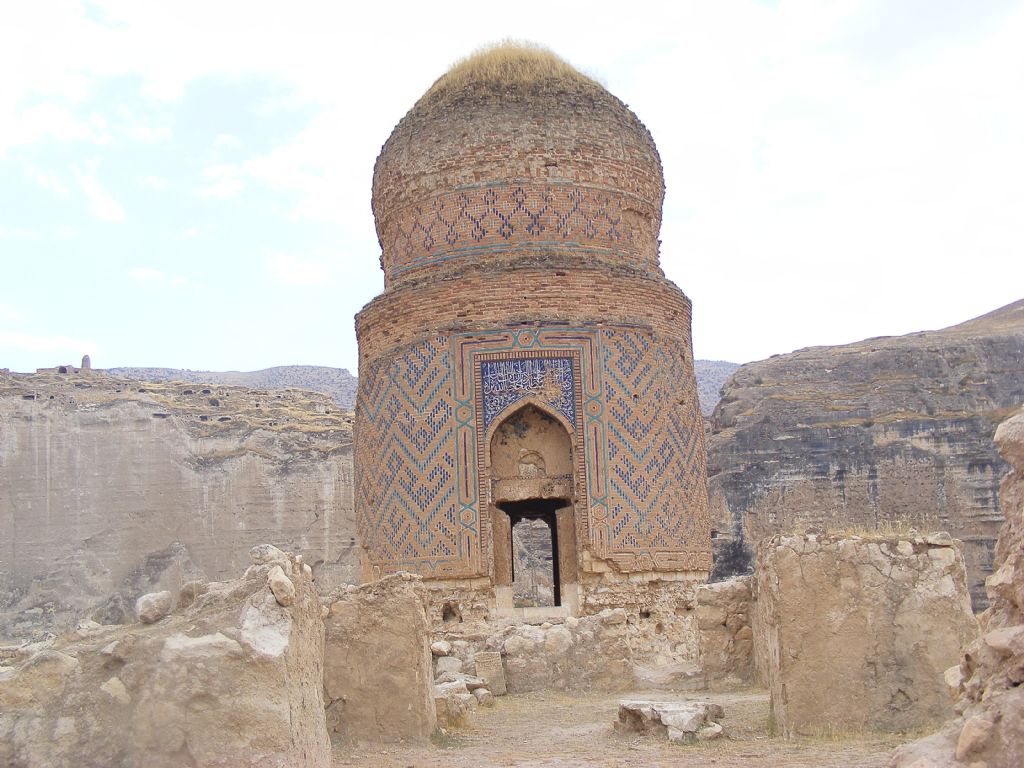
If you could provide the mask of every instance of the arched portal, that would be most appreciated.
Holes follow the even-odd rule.
[[[489,445],[488,464],[491,486],[493,546],[493,574],[499,608],[550,608],[562,606],[573,612],[578,604],[578,569],[574,509],[575,468],[573,439],[558,417],[534,403],[526,403],[503,418],[492,431]]]

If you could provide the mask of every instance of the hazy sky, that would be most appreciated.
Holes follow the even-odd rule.
[[[1024,1],[878,0],[839,2],[519,2],[508,4],[421,2],[51,2],[6,2],[0,31],[0,366],[22,371],[76,361],[87,351],[97,367],[135,365],[248,370],[287,363],[356,367],[353,314],[383,288],[370,204],[372,164],[395,123],[451,62],[484,44],[510,37],[546,44],[627,102],[650,129],[661,152],[667,183],[661,257],[665,273],[693,299],[695,356],[744,362],[803,347],[951,325],[1024,297]]]

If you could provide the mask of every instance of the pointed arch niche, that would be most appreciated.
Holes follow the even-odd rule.
[[[573,431],[563,416],[533,397],[518,402],[497,418],[488,434],[487,470],[490,483],[493,577],[499,611],[558,611],[572,614],[577,612],[579,599],[578,576],[579,569],[575,519],[575,451]]]

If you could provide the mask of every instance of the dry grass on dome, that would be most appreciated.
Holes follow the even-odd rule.
[[[532,88],[575,84],[587,89],[604,90],[603,85],[583,74],[548,48],[533,43],[518,41],[504,41],[499,43],[483,47],[456,62],[447,73],[438,79],[424,96],[424,100],[430,100],[469,88],[484,88],[496,90],[528,86]]]

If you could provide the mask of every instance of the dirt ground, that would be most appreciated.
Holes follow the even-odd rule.
[[[477,710],[469,727],[450,731],[426,745],[337,745],[334,750],[334,766],[379,766],[383,768],[476,768],[480,766],[519,766],[523,768],[573,768],[577,766],[600,766],[604,768],[714,766],[718,768],[746,768],[800,766],[839,766],[851,768],[881,768],[887,765],[892,749],[911,737],[876,734],[850,735],[835,734],[787,740],[769,735],[768,698],[764,691],[710,694],[667,694],[663,692],[634,692],[615,694],[571,694],[550,691],[498,698],[495,708]],[[720,704],[726,713],[722,723],[728,738],[706,743],[678,745],[644,736],[614,734],[612,724],[617,712],[617,701],[626,698],[646,698],[662,700],[709,700]]]

